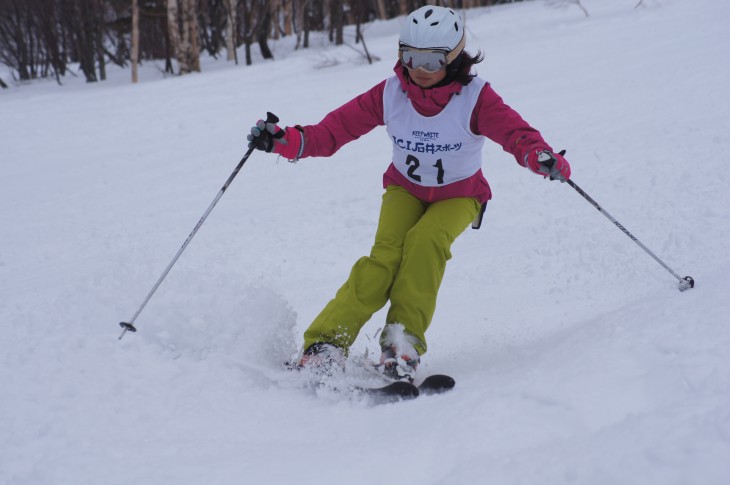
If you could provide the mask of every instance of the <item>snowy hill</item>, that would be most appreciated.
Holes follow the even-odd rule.
[[[384,130],[376,130],[327,159],[306,159],[293,166],[261,152],[253,155],[136,323],[140,331],[119,341],[118,321],[130,318],[245,151],[244,132],[269,109],[287,124],[309,124],[389,75],[395,60],[398,20],[371,25],[366,33],[370,50],[382,60],[370,65],[348,47],[293,51],[289,39],[275,45],[276,61],[243,68],[211,61],[203,74],[162,80],[154,65],[146,65],[141,85],[128,85],[128,71],[98,85],[41,83],[0,91],[0,292],[0,484],[416,484],[724,484],[730,482],[730,282],[730,179],[726,158],[730,148],[729,3],[710,0],[656,0],[634,10],[635,0],[583,0],[592,17],[575,8],[556,10],[537,2],[467,11],[468,50],[486,53],[478,72],[554,146],[567,149],[575,181],[679,274],[694,276],[697,288],[680,293],[673,278],[567,185],[547,182],[520,167],[496,145],[486,143],[484,170],[494,192],[481,231],[470,230],[455,243],[429,336],[430,349],[419,372],[452,374],[458,386],[451,394],[380,407],[305,390],[278,366],[296,352],[304,329],[345,279],[353,262],[370,250],[380,204],[381,178],[391,152]],[[378,312],[355,344],[354,355],[377,347],[372,338],[385,318]]]

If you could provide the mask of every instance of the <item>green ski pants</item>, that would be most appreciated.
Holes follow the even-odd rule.
[[[431,322],[435,310],[437,295],[445,270],[446,263],[451,257],[450,246],[475,218],[481,207],[475,198],[454,198],[431,203],[422,202],[399,186],[388,186],[383,197],[378,227],[370,256],[360,258],[353,267],[348,279],[304,333],[304,349],[317,342],[332,343],[347,352],[365,323],[390,300],[391,305],[386,318],[386,324],[401,323],[407,333],[417,338],[416,350],[422,355],[427,349],[425,333]]]

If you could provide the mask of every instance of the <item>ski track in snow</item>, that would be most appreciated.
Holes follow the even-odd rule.
[[[567,148],[575,182],[679,274],[695,276],[697,288],[680,294],[672,277],[567,185],[548,183],[521,168],[495,144],[486,143],[484,169],[494,192],[481,231],[468,230],[454,245],[420,374],[448,373],[458,380],[455,392],[386,406],[305,390],[300,378],[278,368],[301,346],[301,333],[346,277],[353,261],[369,251],[379,211],[381,180],[391,150],[382,128],[347,146],[331,158],[290,163],[255,152],[137,321],[139,332],[118,340],[118,321],[130,318],[239,160],[248,127],[269,109],[287,124],[309,124],[392,73],[399,21],[377,22],[366,30],[369,50],[383,60],[368,66],[353,49],[327,46],[293,52],[291,38],[274,43],[277,61],[237,67],[209,60],[202,74],[162,80],[153,62],[143,66],[141,85],[129,85],[127,71],[112,71],[108,82],[90,86],[70,78],[64,87],[45,81],[0,91],[0,293],[0,483],[9,485],[90,483],[113,484],[349,483],[456,484],[726,484],[730,478],[730,331],[727,275],[730,271],[730,181],[724,156],[730,149],[730,99],[727,95],[730,3],[707,0],[653,0],[634,10],[635,1],[583,0],[591,15],[587,20],[577,8],[555,10],[537,2],[467,11],[468,49],[486,53],[478,72],[558,149]],[[367,323],[352,353],[375,352],[384,310]]]

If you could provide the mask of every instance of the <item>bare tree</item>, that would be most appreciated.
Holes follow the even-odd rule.
[[[172,50],[178,63],[179,74],[186,74],[195,71],[200,72],[200,46],[198,34],[198,25],[196,13],[196,0],[167,0],[167,28]]]
[[[344,41],[343,35],[345,18],[343,0],[331,0],[329,5],[330,9],[330,41],[334,41],[335,45],[342,45]]]
[[[179,9],[178,0],[167,0],[166,10],[167,16],[167,26],[170,48],[178,62],[183,57],[180,36],[179,13]]]
[[[53,76],[60,82],[72,65],[82,72],[88,82],[105,80],[108,61],[124,68],[132,62],[132,78],[137,81],[140,62],[151,59],[165,59],[165,72],[174,72],[174,58],[181,74],[200,70],[201,49],[215,58],[226,48],[228,59],[237,60],[237,47],[245,45],[247,64],[251,64],[251,46],[257,42],[265,59],[273,57],[268,41],[283,35],[296,35],[296,48],[309,48],[311,32],[328,32],[332,43],[341,44],[345,41],[345,25],[355,25],[356,43],[362,43],[366,56],[370,58],[362,35],[364,23],[378,18],[385,19],[404,14],[424,4],[425,0],[116,0],[0,0],[0,63],[10,67],[12,79],[26,80]],[[431,0],[431,3],[463,8],[512,2],[517,0]],[[579,0],[544,0],[555,5],[576,5],[589,15]],[[644,0],[634,0],[637,7],[647,4]]]
[[[273,54],[268,45],[268,39],[271,31],[272,19],[272,13],[268,0],[258,0],[256,14],[257,12],[257,21],[255,31],[256,40],[259,45],[262,55],[264,59],[273,59]]]
[[[237,53],[236,50],[237,44],[236,40],[237,36],[237,17],[236,13],[238,5],[238,0],[226,0],[227,15],[226,34],[226,40],[227,60],[229,61],[234,60],[236,65],[238,62]]]
[[[217,58],[221,50],[228,44],[226,38],[229,24],[229,15],[228,0],[203,0],[198,2],[197,12],[198,30],[202,49],[206,51],[212,58]]]
[[[312,0],[297,0],[298,7],[295,16],[297,38],[296,49],[300,47],[307,48],[309,47],[309,35],[311,23],[311,6]]]
[[[131,52],[132,74],[132,83],[138,83],[138,71],[139,49],[139,8],[137,0],[132,0],[132,45]]]
[[[67,63],[66,49],[62,46],[63,39],[61,31],[58,5],[54,2],[50,4],[42,0],[5,0],[0,3],[0,61],[14,71],[13,76],[23,81],[53,75],[58,81],[66,73]]]
[[[589,13],[586,8],[582,5],[581,0],[546,0],[547,5],[559,8],[563,8],[572,5],[579,7],[583,12],[586,17],[589,17]]]
[[[60,24],[65,27],[64,36],[68,41],[69,55],[71,61],[79,63],[79,67],[88,82],[93,82],[106,79],[103,46],[103,26],[104,18],[102,5],[99,0],[68,0],[59,3],[60,11]],[[99,69],[99,75],[97,75],[97,61]]]
[[[182,32],[181,41],[183,60],[180,68],[181,73],[200,72],[200,44],[198,30],[198,25],[196,15],[197,0],[182,0],[182,8],[181,12],[182,16]]]
[[[400,4],[400,15],[404,16],[408,15],[409,11],[409,2],[405,1],[401,1]],[[464,1],[465,4],[467,0]]]
[[[356,27],[356,34],[355,43],[362,43],[365,54],[369,64],[372,64],[373,59],[368,50],[362,32],[361,26],[364,21],[367,21],[369,12],[368,9],[367,0],[355,0],[351,2],[351,9]]]
[[[387,12],[386,4],[385,0],[376,0],[378,18],[382,20],[383,19],[388,19]]]
[[[246,65],[251,65],[253,61],[251,55],[252,34],[254,29],[253,25],[253,13],[254,9],[253,0],[240,0],[237,13],[237,24],[239,27],[238,32],[237,45],[244,44],[245,61]]]
[[[293,16],[294,0],[283,0],[283,29],[284,35],[292,35],[293,31]]]

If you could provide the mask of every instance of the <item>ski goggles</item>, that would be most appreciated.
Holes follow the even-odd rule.
[[[463,37],[455,49],[450,52],[442,49],[427,49],[417,48],[402,44],[399,47],[399,59],[402,65],[409,69],[415,70],[419,69],[429,73],[434,73],[443,69],[457,57],[463,51],[465,40]]]
[[[447,63],[447,53],[441,50],[419,49],[408,47],[399,47],[399,58],[402,65],[409,69],[414,70],[419,69],[431,73],[437,72],[446,67]]]

